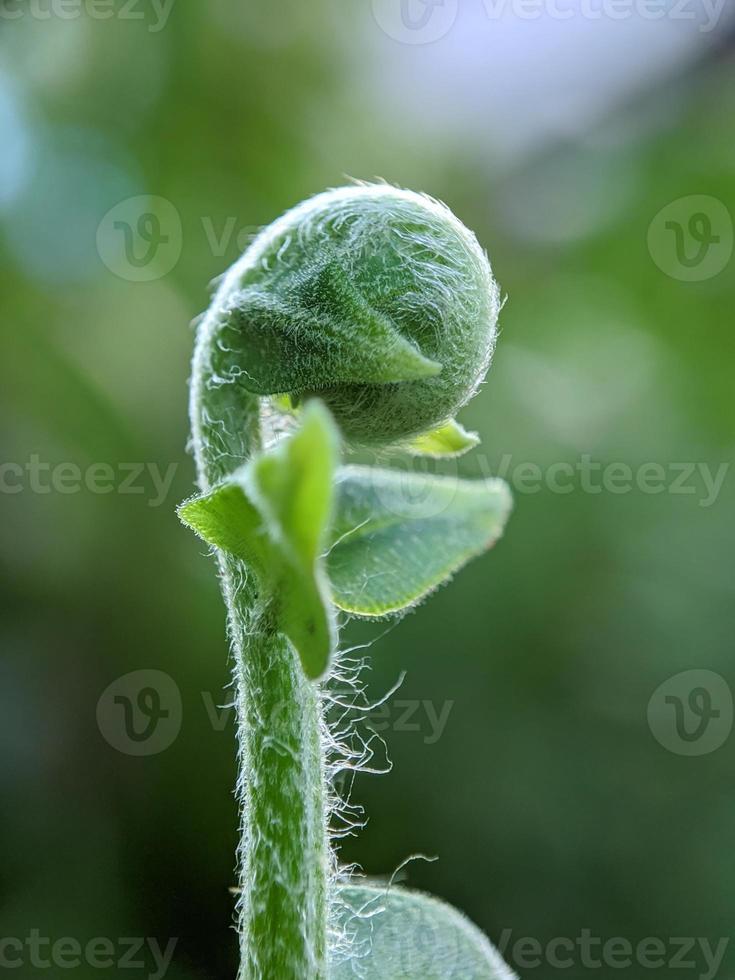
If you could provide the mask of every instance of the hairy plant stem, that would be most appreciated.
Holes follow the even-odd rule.
[[[286,639],[273,628],[269,604],[261,606],[244,574],[245,570],[237,559],[223,558],[223,589],[228,606],[235,665],[240,754],[239,796],[242,809],[242,834],[239,858],[241,873],[241,980],[325,978],[328,859],[318,688],[304,676],[297,656]]]
[[[241,838],[238,854],[240,896],[238,921],[241,957],[239,980],[324,980],[327,972],[327,894],[331,856],[327,831],[325,771],[323,760],[322,721],[318,686],[305,677],[295,650],[275,628],[273,610],[279,596],[261,596],[251,571],[237,558],[219,552],[221,586],[228,610],[229,630],[234,660],[239,749],[238,797],[241,809]],[[234,381],[242,354],[223,338],[223,319],[216,313],[210,314],[200,328],[192,378],[191,407],[192,438],[201,490],[206,490],[246,461],[261,444],[258,400]]]

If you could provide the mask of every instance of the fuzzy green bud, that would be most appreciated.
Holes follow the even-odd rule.
[[[472,397],[487,371],[493,351],[499,307],[499,291],[486,256],[474,236],[444,205],[417,193],[381,184],[348,186],[321,193],[290,210],[260,233],[228,274],[221,290],[219,349],[227,353],[229,378],[257,396],[289,393],[294,402],[315,393],[329,406],[346,438],[361,445],[385,445],[402,441],[446,423]]]

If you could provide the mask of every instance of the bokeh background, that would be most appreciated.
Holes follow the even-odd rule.
[[[459,905],[495,940],[522,977],[669,975],[676,937],[730,939],[735,897],[735,743],[732,726],[735,521],[733,350],[735,172],[733,8],[704,2],[540,5],[463,0],[436,5],[388,0],[170,3],[4,2],[0,7],[0,381],[2,596],[0,712],[0,916],[2,937],[120,937],[178,938],[169,978],[221,980],[235,975],[236,939],[232,930],[234,729],[227,712],[228,657],[222,607],[212,566],[173,511],[194,487],[185,413],[193,320],[208,304],[208,284],[234,260],[255,229],[310,193],[356,178],[380,178],[439,196],[477,233],[507,296],[497,354],[486,385],[461,419],[481,434],[482,448],[458,464],[465,476],[502,472],[515,488],[516,509],[504,541],[394,629],[348,626],[345,644],[371,640],[369,688],[376,699],[407,671],[386,721],[392,772],[358,778],[354,792],[370,822],[341,852],[371,875],[388,876],[411,854],[438,855],[439,861],[409,863],[403,879]],[[133,756],[114,730],[109,684],[138,670],[163,672],[162,703],[176,731]],[[516,939],[579,938],[584,930],[601,939],[661,937],[666,949],[660,966],[574,963],[565,969],[512,952]],[[695,948],[677,975],[735,977],[735,942],[715,975]],[[17,976],[58,976],[25,957]],[[105,972],[84,962],[61,974],[91,979]],[[450,711],[438,738],[430,718]],[[131,975],[155,973],[150,956]]]

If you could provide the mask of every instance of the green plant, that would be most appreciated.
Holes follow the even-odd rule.
[[[288,212],[262,232],[225,276],[199,328],[191,384],[191,421],[200,493],[179,508],[181,519],[215,549],[229,619],[239,719],[242,838],[239,856],[241,980],[307,980],[360,977],[472,980],[510,976],[484,937],[459,914],[430,898],[394,889],[367,887],[338,867],[329,831],[350,813],[334,791],[334,773],[343,765],[359,769],[361,754],[326,722],[330,674],[356,683],[356,667],[338,654],[337,612],[376,618],[411,607],[499,537],[510,510],[510,495],[502,481],[471,482],[377,467],[340,465],[340,454],[359,445],[434,455],[457,455],[478,442],[454,421],[455,412],[473,395],[487,371],[494,344],[500,297],[486,257],[472,234],[441,203],[385,185],[357,185],[323,193]]]

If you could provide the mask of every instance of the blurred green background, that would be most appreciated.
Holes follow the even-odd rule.
[[[187,382],[193,320],[207,305],[209,283],[235,259],[253,231],[302,198],[348,178],[381,178],[440,197],[476,232],[507,295],[497,353],[486,385],[461,420],[482,435],[482,449],[458,463],[464,475],[504,474],[515,489],[516,508],[504,541],[394,629],[348,626],[345,644],[371,639],[369,688],[377,699],[407,670],[387,717],[391,773],[357,778],[353,797],[367,809],[368,827],[341,850],[371,875],[388,876],[412,853],[438,855],[439,861],[410,863],[403,879],[457,904],[498,943],[522,977],[668,975],[677,937],[730,939],[735,895],[735,756],[732,725],[735,521],[733,350],[735,167],[735,66],[729,9],[710,30],[702,20],[589,17],[573,2],[571,18],[525,18],[465,0],[444,33],[424,37],[387,2],[175,3],[50,8],[7,0],[0,11],[0,263],[3,307],[0,359],[2,598],[0,931],[3,937],[94,937],[179,939],[167,976],[183,980],[233,978],[234,728],[214,707],[229,703],[224,613],[211,563],[173,511],[193,489],[193,462],[187,454]],[[121,676],[139,670],[166,672],[182,700],[171,744],[136,757],[118,748],[102,693]],[[662,938],[661,966],[582,963],[579,950],[565,969],[512,951],[517,939],[579,938],[585,929],[600,940]],[[714,976],[697,946],[685,959],[685,976]],[[26,956],[15,976],[58,975]],[[735,977],[735,942],[715,975]],[[102,971],[86,962],[61,974],[96,978]],[[675,728],[677,696],[691,736]],[[438,738],[430,718],[450,711]]]

